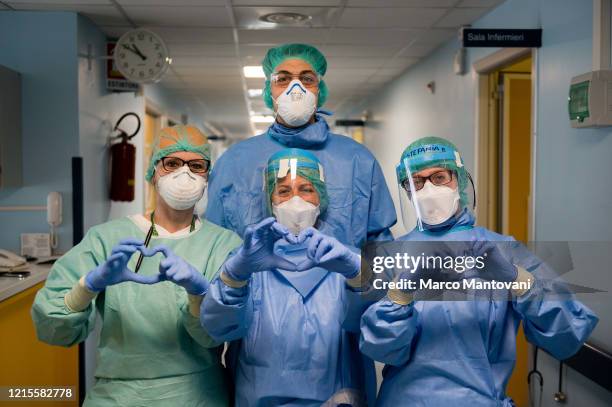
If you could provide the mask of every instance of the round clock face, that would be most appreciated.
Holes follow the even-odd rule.
[[[170,62],[167,48],[159,36],[152,32],[142,29],[137,29],[126,33],[120,37],[116,44],[114,51],[114,61],[117,68],[128,80],[139,83],[151,83],[159,81],[167,69]]]

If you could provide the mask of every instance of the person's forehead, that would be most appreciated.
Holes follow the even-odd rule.
[[[305,71],[314,71],[313,67],[305,61],[301,59],[293,58],[295,59],[287,59],[277,66],[275,70],[276,72],[285,71],[292,73],[301,73]]]
[[[301,176],[297,175],[293,180],[290,175],[288,175],[278,181],[279,186],[280,185],[285,185],[296,184],[298,185],[306,183],[310,184],[311,182]]]
[[[447,168],[439,167],[430,167],[417,172],[412,175],[417,176],[427,176],[435,173],[436,172],[444,170],[447,170]]]
[[[189,160],[192,159],[202,159],[203,157],[199,154],[194,152],[188,151],[177,151],[179,152],[174,152],[166,156],[167,157],[176,157]]]

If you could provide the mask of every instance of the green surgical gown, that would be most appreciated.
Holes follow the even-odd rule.
[[[102,318],[102,328],[97,352],[96,383],[87,395],[85,406],[228,406],[228,389],[221,361],[222,344],[212,340],[199,324],[199,320],[189,313],[187,294],[182,287],[167,281],[149,285],[126,282],[107,287],[104,293],[98,295],[90,306],[81,312],[71,312],[65,306],[64,297],[79,279],[107,259],[112,249],[120,240],[131,237],[145,239],[145,232],[129,218],[122,218],[91,228],[83,240],[55,263],[43,288],[38,292],[32,308],[32,315],[39,339],[52,345],[71,346],[84,340],[93,329],[97,310]],[[181,237],[153,237],[148,247],[164,244],[203,273],[208,280],[212,280],[229,253],[242,243],[240,238],[234,233],[204,220],[195,231]],[[139,271],[143,275],[156,275],[162,254],[145,258]],[[133,270],[138,258],[136,253],[127,265]]]

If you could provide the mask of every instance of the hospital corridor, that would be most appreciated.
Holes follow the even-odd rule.
[[[612,401],[612,0],[0,0],[0,406],[179,407],[610,407]]]

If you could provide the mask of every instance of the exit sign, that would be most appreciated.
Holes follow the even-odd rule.
[[[528,47],[533,48],[541,47],[542,29],[476,29],[468,28],[463,30],[463,47]]]

